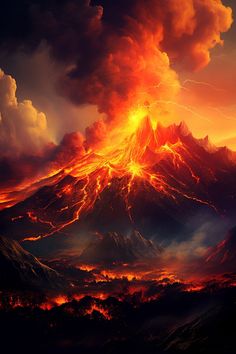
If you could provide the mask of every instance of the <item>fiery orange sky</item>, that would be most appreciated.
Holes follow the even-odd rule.
[[[218,46],[211,51],[211,61],[209,65],[202,70],[193,73],[181,71],[180,76],[183,87],[179,99],[180,104],[189,106],[191,111],[184,111],[180,108],[174,111],[170,119],[184,119],[197,137],[202,137],[209,134],[210,140],[218,145],[227,145],[232,149],[236,150],[236,88],[235,84],[236,80],[236,44],[235,40],[236,36],[236,23],[234,21],[229,31],[222,35],[224,42],[224,46]],[[236,6],[235,1],[223,1],[224,5],[229,5],[233,10],[233,18],[236,10]]]

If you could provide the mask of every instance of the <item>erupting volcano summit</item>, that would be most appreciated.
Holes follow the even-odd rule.
[[[217,148],[212,145],[207,138],[198,140],[194,138],[184,123],[166,128],[159,124],[155,127],[148,116],[141,116],[139,111],[136,116],[131,116],[131,126],[120,128],[105,146],[85,153],[80,156],[76,156],[68,165],[53,177],[51,177],[50,186],[44,187],[23,202],[2,212],[2,219],[8,223],[9,230],[21,230],[18,237],[25,240],[37,240],[65,230],[74,223],[85,220],[98,231],[100,216],[111,223],[126,224],[135,227],[145,222],[147,227],[154,223],[160,224],[164,221],[188,216],[198,208],[204,207],[213,213],[225,214],[229,213],[233,202],[231,193],[232,175],[236,174],[235,154],[226,148]],[[217,188],[224,188],[224,201],[217,197]],[[16,237],[18,231],[13,231]]]

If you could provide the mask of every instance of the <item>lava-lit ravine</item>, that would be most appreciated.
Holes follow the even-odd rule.
[[[191,200],[195,203],[205,205],[214,210],[216,209],[211,200],[196,194],[190,186],[201,185],[201,180],[194,168],[194,164],[197,160],[181,139],[181,136],[168,132],[159,134],[159,126],[152,122],[147,115],[147,109],[141,108],[130,115],[128,125],[113,130],[103,145],[87,152],[82,157],[74,159],[51,179],[53,195],[38,207],[24,212],[20,215],[15,215],[12,219],[13,223],[20,219],[40,224],[47,230],[37,235],[26,235],[24,240],[35,240],[52,235],[70,225],[87,212],[91,210],[103,191],[112,187],[115,183],[119,183],[118,192],[125,205],[129,217],[132,223],[132,197],[139,188],[149,188],[155,192],[157,197],[163,196],[177,204],[180,198]],[[208,180],[214,180],[214,172],[210,169],[206,172]],[[158,167],[163,163],[167,165],[168,170],[164,170]]]

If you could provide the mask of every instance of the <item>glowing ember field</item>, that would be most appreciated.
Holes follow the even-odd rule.
[[[184,294],[191,293],[203,294],[210,292],[216,293],[221,290],[234,288],[236,283],[235,274],[215,275],[204,276],[200,274],[191,275],[192,280],[180,279],[174,274],[162,269],[147,269],[147,266],[137,265],[132,267],[127,265],[116,266],[111,269],[95,268],[95,266],[83,265],[75,267],[83,273],[83,280],[72,280],[68,287],[62,291],[48,291],[47,295],[38,293],[37,297],[34,292],[8,291],[0,294],[0,309],[5,310],[21,308],[38,308],[49,312],[51,309],[75,302],[80,306],[78,311],[77,316],[82,317],[87,316],[92,318],[94,311],[99,313],[104,320],[110,320],[115,316],[113,307],[109,303],[109,299],[115,299],[121,304],[125,302],[129,303],[133,306],[138,307],[145,303],[153,303],[164,300],[169,291],[179,292]],[[84,306],[85,302],[89,302]]]

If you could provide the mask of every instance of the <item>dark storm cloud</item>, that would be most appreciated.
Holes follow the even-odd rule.
[[[71,1],[56,1],[52,0],[46,1],[41,0],[25,1],[18,2],[18,1],[11,0],[5,1],[1,5],[0,42],[3,48],[14,50],[19,46],[23,46],[25,50],[28,49],[35,49],[39,44],[41,40],[46,40],[51,44],[52,52],[58,60],[66,60],[78,54],[78,50],[82,45],[85,49],[90,46],[86,41],[88,34],[91,39],[93,37],[93,25],[96,32],[96,17],[100,18],[102,13],[102,7],[93,6],[89,6],[89,0]]]

